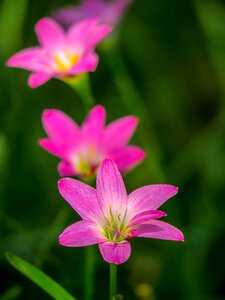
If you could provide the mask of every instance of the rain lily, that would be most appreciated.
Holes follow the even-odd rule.
[[[98,56],[94,51],[97,44],[108,35],[111,30],[110,26],[99,24],[99,20],[87,20],[74,24],[67,32],[55,21],[49,18],[43,18],[36,23],[35,29],[40,46],[25,49],[12,56],[7,62],[7,66],[25,69],[32,72],[32,73],[29,77],[28,83],[30,87],[35,88],[45,83],[53,77],[59,78],[72,77],[76,76],[82,73],[94,71],[96,70],[98,63]]]
[[[127,116],[119,119],[113,122],[109,125],[105,126],[106,113],[105,108],[97,104],[89,113],[86,119],[80,127],[70,118],[64,113],[58,110],[45,110],[42,117],[43,126],[49,138],[40,139],[39,144],[47,151],[57,156],[62,160],[58,166],[58,170],[61,176],[69,176],[73,175],[87,178],[93,176],[102,161],[107,158],[114,159],[120,171],[125,171],[140,163],[145,157],[145,152],[137,146],[127,145],[132,136],[136,128],[138,121],[135,116]]]
[[[128,6],[133,0],[116,0],[109,2],[105,0],[82,0],[80,5],[76,5],[70,6],[57,10],[54,14],[54,18],[66,27],[68,27],[75,23],[85,19],[92,18],[97,18],[101,20],[105,24],[109,24],[115,26],[120,20],[126,10]]]
[[[131,246],[129,240],[134,237],[152,238],[177,241],[184,241],[183,233],[175,227],[158,219],[167,215],[158,209],[162,204],[178,192],[176,187],[169,185],[160,184],[144,186],[127,195],[126,189],[122,178],[115,163],[111,160],[104,160],[99,169],[97,176],[96,189],[77,180],[70,178],[64,178],[59,180],[58,187],[61,194],[64,198],[80,216],[82,220],[75,223],[70,226],[63,231],[59,238],[59,243],[64,246],[71,247],[77,247],[98,244],[101,253],[105,261],[115,264],[120,264],[128,260],[131,253]]]

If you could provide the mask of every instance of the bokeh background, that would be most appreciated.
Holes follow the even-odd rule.
[[[100,63],[96,72],[90,76],[96,102],[107,107],[108,122],[123,115],[136,114],[140,117],[140,124],[133,141],[148,151],[148,159],[125,178],[128,192],[142,185],[154,183],[168,183],[179,186],[179,194],[164,204],[163,208],[168,214],[167,221],[180,228],[185,234],[185,243],[145,239],[132,240],[133,251],[130,260],[118,268],[118,291],[129,299],[154,300],[166,299],[197,300],[216,300],[225,299],[225,194],[224,190],[225,168],[225,0],[197,0],[175,1],[157,0],[146,1],[136,0],[127,12],[117,31],[117,43],[113,50],[108,40],[99,47]],[[65,226],[77,220],[77,216],[60,196],[57,190],[57,179],[56,164],[58,160],[39,147],[36,140],[45,135],[40,120],[41,113],[46,108],[57,108],[63,110],[80,123],[85,115],[85,109],[78,95],[61,81],[54,80],[35,90],[30,89],[26,82],[28,73],[22,70],[5,68],[5,62],[14,52],[37,43],[33,28],[38,19],[51,13],[53,9],[72,2],[60,0],[51,1],[41,0],[1,0],[0,5],[0,229],[0,299],[50,299],[50,297],[11,267],[6,261],[4,253],[10,251],[35,264],[59,282],[78,299],[83,299],[84,248],[62,248],[57,241],[58,235]],[[108,266],[96,251],[98,260],[95,280],[96,292],[93,299],[108,299]]]

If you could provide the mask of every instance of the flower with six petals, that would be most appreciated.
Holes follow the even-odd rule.
[[[25,69],[32,72],[28,80],[29,87],[35,88],[45,83],[53,77],[60,78],[73,77],[83,73],[94,71],[96,70],[98,63],[98,55],[94,52],[96,45],[110,33],[112,28],[107,25],[100,24],[98,20],[85,20],[74,25],[66,32],[55,20],[48,18],[43,18],[37,22],[35,29],[40,45],[40,46],[25,49],[13,55],[7,62],[7,66]]]
[[[59,238],[59,243],[64,246],[71,247],[87,246],[89,245],[98,244],[101,253],[105,261],[115,264],[120,264],[126,261],[129,257],[131,253],[131,246],[129,240],[134,237],[140,237],[179,241],[184,241],[183,233],[175,227],[158,219],[166,215],[166,214],[158,209],[162,204],[177,193],[178,189],[174,186],[162,184],[150,185],[139,188],[128,195],[122,178],[115,163],[111,160],[104,160],[101,165],[98,172],[97,177],[96,189],[86,184],[74,179],[68,178],[63,178],[59,180],[58,187],[60,192],[63,197],[81,217],[83,219],[75,223],[70,226],[63,231]]]
[[[42,123],[49,138],[40,139],[39,144],[47,151],[57,156],[62,160],[58,166],[58,170],[61,176],[71,176],[73,175],[87,178],[93,176],[102,161],[107,158],[113,159],[116,163],[120,171],[126,171],[138,164],[145,158],[145,152],[139,147],[128,144],[136,128],[138,121],[135,116],[127,116],[116,120],[107,126],[105,126],[106,112],[103,106],[96,105],[89,113],[86,119],[80,127],[64,113],[58,110],[45,110],[42,117]]]

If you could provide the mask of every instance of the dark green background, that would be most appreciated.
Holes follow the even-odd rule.
[[[184,243],[145,239],[132,240],[132,255],[128,262],[118,267],[118,290],[127,299],[157,300],[164,299],[199,300],[216,300],[225,299],[225,221],[225,195],[224,191],[225,169],[225,7],[224,1],[136,0],[120,25],[117,51],[113,53],[107,45],[99,47],[100,63],[96,72],[90,75],[96,102],[104,105],[108,112],[108,122],[126,114],[138,114],[141,121],[133,141],[148,150],[148,159],[125,178],[128,191],[147,184],[156,183],[169,183],[180,187],[179,193],[161,208],[169,214],[166,220],[183,230],[185,237]],[[77,216],[60,196],[57,190],[57,179],[56,164],[58,160],[37,146],[37,140],[45,135],[39,118],[44,108],[59,108],[81,123],[86,113],[80,98],[62,82],[54,80],[35,90],[30,89],[26,83],[28,72],[4,67],[6,59],[18,50],[37,44],[33,28],[38,19],[49,14],[55,8],[70,3],[65,1],[2,0],[0,4],[0,236],[0,299],[51,299],[47,295],[12,268],[5,260],[4,253],[10,251],[34,263],[58,281],[76,297],[82,300],[83,286],[84,248],[64,248],[57,244],[58,234],[69,224],[77,220]],[[98,253],[95,299],[108,299],[108,266]],[[141,283],[148,287],[149,295],[141,298],[139,293]],[[132,80],[135,86],[130,88]]]

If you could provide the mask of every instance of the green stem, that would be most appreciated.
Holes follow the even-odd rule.
[[[116,300],[117,290],[117,265],[113,264],[110,264],[110,295],[109,300]]]
[[[88,112],[95,102],[92,93],[89,75],[88,73],[85,73],[76,77],[71,77],[61,78],[64,82],[68,84],[73,90],[75,90],[82,100],[85,106],[86,112]]]
[[[86,247],[85,260],[85,275],[84,282],[85,286],[84,297],[85,300],[92,300],[94,297],[94,283],[95,267],[96,259],[95,250],[93,247],[89,246],[90,247]]]

